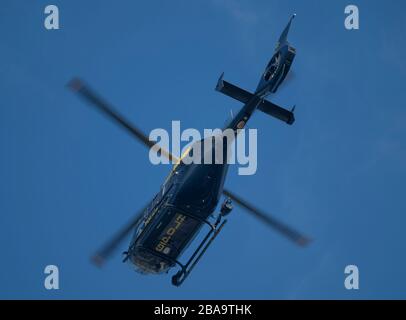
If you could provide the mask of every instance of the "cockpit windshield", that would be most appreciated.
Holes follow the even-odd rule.
[[[127,260],[135,266],[135,270],[140,273],[145,274],[158,274],[166,272],[172,265],[169,261],[151,253],[143,248],[137,248],[132,252],[130,254],[130,259]]]

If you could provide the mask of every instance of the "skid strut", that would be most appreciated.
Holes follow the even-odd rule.
[[[223,228],[227,221],[226,219],[221,221],[223,215],[219,215],[218,219],[214,224],[210,224],[210,230],[192,255],[189,259],[184,265],[178,261],[175,262],[180,266],[180,270],[172,277],[172,284],[176,286],[180,286],[191,272],[195,266],[197,264],[208,248]]]

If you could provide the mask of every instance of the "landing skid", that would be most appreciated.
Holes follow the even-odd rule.
[[[223,221],[223,215],[220,213],[215,223],[213,224],[207,221],[205,221],[211,228],[195,251],[189,259],[186,264],[181,264],[178,260],[174,261],[180,266],[180,270],[172,277],[172,284],[176,286],[180,286],[188,276],[199,261],[202,257],[208,248],[223,228],[227,221],[225,218]]]

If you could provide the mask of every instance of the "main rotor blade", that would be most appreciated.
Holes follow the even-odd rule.
[[[149,140],[147,136],[139,129],[117,111],[116,112],[115,108],[100,97],[88,86],[84,82],[78,78],[74,78],[68,83],[68,87],[82,96],[87,102],[95,107],[105,115],[111,119],[125,129],[136,138],[149,148],[153,148],[155,151],[159,152],[170,160],[177,161],[177,158],[172,155],[172,154],[155,143]]]
[[[92,260],[97,266],[101,267],[104,263],[114,252],[118,247],[126,238],[131,232],[138,223],[142,220],[144,211],[147,209],[148,205],[146,205],[143,209],[138,212],[137,213],[132,220],[131,220],[124,226],[113,236],[111,240],[106,243],[96,253],[92,258]]]
[[[250,204],[238,196],[226,189],[223,189],[223,194],[228,197],[232,199],[235,203],[239,205],[258,218],[263,222],[275,229],[283,235],[294,242],[298,245],[302,246],[306,246],[310,242],[309,238],[301,234],[297,231],[291,228],[274,218],[264,213],[260,210]]]

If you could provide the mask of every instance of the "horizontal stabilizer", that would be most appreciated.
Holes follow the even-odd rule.
[[[245,104],[249,102],[249,100],[255,95],[230,83],[224,80],[223,79],[224,72],[220,77],[216,86],[216,90]],[[263,100],[258,106],[258,109],[263,112],[280,120],[285,122],[290,125],[294,123],[295,120],[293,112],[285,109],[267,100]]]
[[[264,100],[258,107],[258,109],[267,114],[287,123],[287,124],[291,125],[293,124],[295,120],[294,113],[290,111],[278,106],[270,101]]]
[[[243,103],[248,103],[248,101],[252,98],[253,94],[232,84],[228,82],[223,80],[223,78],[224,72],[220,77],[217,84],[216,89],[218,91]]]

